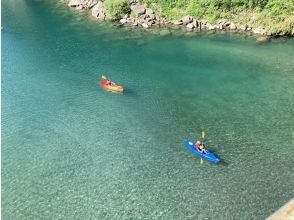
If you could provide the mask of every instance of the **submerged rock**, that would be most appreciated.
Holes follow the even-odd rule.
[[[256,42],[261,44],[269,42],[269,38],[265,36],[260,36],[262,37],[258,37],[256,40]]]
[[[139,40],[135,43],[139,46],[143,45],[144,43],[145,45],[145,41],[141,39]]]
[[[167,36],[171,34],[172,33],[168,30],[164,29],[165,30],[161,30],[159,33],[160,36]]]

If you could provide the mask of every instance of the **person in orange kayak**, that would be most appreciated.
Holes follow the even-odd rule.
[[[107,79],[106,84],[107,85],[112,85],[112,81],[109,79]]]

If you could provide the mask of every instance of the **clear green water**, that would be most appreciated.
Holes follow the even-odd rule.
[[[294,40],[275,40],[265,45],[258,45],[253,38],[242,35],[224,33],[212,34],[206,33],[183,36],[175,35],[163,37],[156,36],[153,31],[143,32],[114,27],[109,24],[98,24],[82,12],[71,10],[56,1],[24,0],[15,1],[3,0],[2,6],[2,219],[218,219],[263,219],[294,196],[294,69]],[[181,144],[185,137],[193,138],[201,129],[205,129],[210,147],[226,162],[222,165],[216,165],[206,162],[202,164]],[[126,87],[126,93],[121,95],[105,92],[96,85],[102,73]]]

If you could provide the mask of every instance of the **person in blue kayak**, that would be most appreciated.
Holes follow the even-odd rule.
[[[202,153],[206,153],[206,150],[204,148],[203,143],[200,142],[202,141],[197,141],[195,144],[195,149],[201,152]]]

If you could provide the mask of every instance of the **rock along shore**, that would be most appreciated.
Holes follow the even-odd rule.
[[[220,20],[215,24],[210,24],[207,20],[194,18],[194,17],[189,15],[185,16],[178,20],[168,20],[157,15],[153,11],[153,10],[142,5],[137,4],[135,0],[129,0],[130,7],[132,12],[124,15],[118,22],[122,25],[127,25],[140,27],[145,28],[158,27],[170,25],[185,27],[187,31],[210,30],[225,30],[245,32],[257,35],[257,42],[263,42],[267,41],[270,35],[263,27],[254,28],[248,24],[243,25],[237,24],[225,19]],[[97,19],[103,21],[107,19],[106,11],[103,2],[98,0],[60,0],[64,3],[71,7],[81,10],[86,10],[90,11],[91,15]]]

